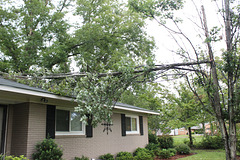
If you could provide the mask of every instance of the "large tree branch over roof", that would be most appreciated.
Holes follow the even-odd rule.
[[[191,69],[184,68],[180,68],[178,67],[185,66],[189,66],[203,64],[210,63],[213,61],[206,60],[202,60],[204,61],[194,62],[178,63],[168,64],[156,65],[152,68],[147,69],[149,70],[143,69],[137,69],[132,72],[135,74],[146,72],[151,72],[163,70],[170,70],[172,69],[185,70],[199,72],[203,72],[203,71]],[[88,73],[84,72],[71,72],[67,73],[64,73],[54,74],[42,76],[26,76],[20,75],[14,76],[18,78],[29,79],[33,78],[40,79],[58,79],[70,77],[84,77],[88,75]],[[123,74],[123,72],[111,72],[109,73],[97,73],[98,77],[115,76],[117,76]],[[0,75],[5,75],[8,73],[0,72]]]

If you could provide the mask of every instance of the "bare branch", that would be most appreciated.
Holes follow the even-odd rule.
[[[136,70],[132,73],[135,74],[147,72],[152,72],[156,71],[165,70],[177,69],[177,67],[186,66],[198,65],[200,64],[211,63],[211,61],[206,60],[204,61],[196,62],[178,63],[169,64],[161,65],[155,65],[155,67],[147,70],[142,69]],[[70,77],[84,77],[88,75],[86,72],[69,72],[71,73],[67,73],[55,74],[38,77],[34,76],[17,76],[18,78],[33,79],[33,78],[40,79],[58,79]],[[123,74],[123,72],[113,72],[109,73],[95,73],[99,76],[97,77],[116,76]],[[195,69],[194,71],[196,71]]]

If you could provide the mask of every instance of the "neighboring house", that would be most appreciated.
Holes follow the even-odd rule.
[[[171,132],[164,135],[170,135],[174,136],[179,135],[188,135],[188,130],[183,127],[184,128],[175,129],[173,129],[170,131]],[[195,126],[191,127],[191,131],[195,133],[196,134],[201,133],[203,128],[202,124],[197,125],[199,126]],[[210,123],[205,123],[205,133],[207,134],[211,134],[210,125]],[[160,136],[164,134],[160,131],[162,130],[158,130],[157,132],[157,136]]]
[[[202,133],[203,127],[203,125],[201,124],[197,125],[199,126],[195,126],[191,127],[191,131],[196,134],[201,133]],[[188,135],[188,130],[187,130],[184,128],[180,128],[178,131],[178,135]],[[210,125],[210,123],[205,123],[205,133],[207,134],[211,134]]]
[[[133,152],[138,147],[145,147],[148,143],[148,133],[147,116],[153,114],[158,115],[158,113],[153,111],[125,104],[117,103],[113,111],[111,130],[105,130],[106,125],[99,124],[96,128],[92,128],[92,126],[82,123],[78,113],[74,112],[74,107],[78,105],[72,98],[60,96],[41,89],[32,87],[4,79],[0,77],[0,127],[1,131],[0,148],[1,153],[9,155],[24,155],[31,160],[32,154],[35,150],[35,145],[48,136],[55,139],[56,143],[63,148],[63,158],[67,160],[72,160],[76,157],[86,156],[90,158],[96,158],[100,155],[108,153],[115,154],[121,151],[126,151]]]
[[[158,130],[156,134],[157,136],[168,135],[174,136],[178,135],[179,130],[177,129],[171,129],[169,133],[165,134],[160,130]]]

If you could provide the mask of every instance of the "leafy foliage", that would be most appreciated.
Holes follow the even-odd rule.
[[[84,156],[80,157],[82,158],[76,157],[75,156],[74,160],[89,160],[89,158]]]
[[[24,155],[18,156],[10,156],[0,155],[0,160],[28,160]]]
[[[133,153],[134,157],[134,159],[139,160],[147,160],[145,159],[153,160],[154,158],[154,153],[144,148],[137,148],[135,152]]]
[[[176,147],[176,151],[180,154],[189,154],[191,151],[190,147],[188,145],[184,144],[181,144]]]
[[[159,149],[160,149],[159,146],[159,144],[151,143],[149,143],[145,148],[151,151],[155,151]]]
[[[207,136],[203,137],[202,141],[198,143],[197,148],[206,149],[223,149],[224,145],[223,141],[221,136],[211,136],[205,135]]]
[[[132,153],[128,152],[119,152],[116,157],[116,160],[134,160]]]
[[[170,156],[175,156],[177,152],[176,149],[172,148],[167,149],[170,151]]]
[[[43,141],[38,143],[36,146],[36,152],[32,155],[34,160],[44,160],[49,159],[56,160],[60,160],[63,158],[61,158],[63,154],[62,149],[58,147],[58,146],[53,139],[44,139]]]
[[[173,138],[170,136],[159,136],[157,140],[158,140],[160,148],[164,149],[173,148]]]
[[[16,76],[20,77],[24,74],[32,78],[20,80],[21,82],[40,87],[61,95],[76,96],[79,104],[78,110],[83,116],[82,120],[86,120],[86,115],[95,115],[91,122],[95,125],[103,120],[110,121],[114,102],[118,100],[122,92],[137,81],[142,81],[153,77],[153,74],[147,70],[153,66],[154,56],[152,52],[154,46],[154,42],[152,38],[148,37],[144,29],[145,23],[141,15],[131,11],[125,3],[112,0],[98,0],[93,2],[89,0],[79,0],[41,1],[37,0],[29,1],[22,1],[10,0],[0,2],[1,21],[0,30],[1,34],[0,39],[0,71],[12,73],[14,80]],[[39,77],[45,77],[50,75],[63,74],[72,75],[68,73],[75,71],[72,67],[73,61],[75,70],[86,75],[72,78],[61,78],[39,79]],[[75,23],[67,20],[66,15],[71,15],[80,20]],[[138,74],[133,74],[134,69],[140,66],[142,72]],[[107,73],[117,73],[114,76]],[[7,1],[10,4],[6,5]],[[103,77],[101,73],[105,74]]]
[[[167,149],[161,149],[163,150],[158,150],[160,151],[156,152],[158,157],[163,159],[167,159],[171,157],[171,152]]]
[[[155,134],[151,133],[151,131],[149,131],[148,136],[149,143],[158,144],[157,137]]]
[[[99,159],[104,160],[114,160],[114,158],[112,154],[108,153],[109,154],[106,154],[99,156]]]

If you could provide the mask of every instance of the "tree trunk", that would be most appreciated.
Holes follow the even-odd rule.
[[[230,68],[229,70],[228,68],[228,105],[229,123],[229,144],[230,156],[231,160],[235,160],[236,158],[236,123],[234,119],[235,117],[235,113],[234,108],[235,104],[234,87],[234,81],[233,77],[234,77],[233,72],[234,68]],[[225,33],[226,37],[227,53],[227,63],[230,64],[234,65],[233,58],[233,53],[231,33],[231,25],[230,18],[231,20],[230,13],[230,7],[229,0],[225,0],[224,2],[225,6]]]
[[[202,128],[204,136],[206,135],[205,123],[203,122],[202,124]]]
[[[228,69],[228,102],[229,126],[229,133],[227,133],[227,131],[224,119],[220,102],[219,92],[218,85],[219,87],[218,81],[215,63],[210,43],[208,41],[208,44],[207,42],[210,60],[213,60],[211,66],[211,70],[213,81],[213,85],[214,91],[213,96],[213,100],[212,104],[216,114],[217,120],[218,118],[219,125],[223,140],[224,140],[226,156],[226,160],[235,160],[236,158],[236,124],[234,118],[235,117],[234,112],[234,106],[235,102],[234,97],[234,93],[233,68]],[[230,11],[229,0],[224,0],[225,8],[225,20],[224,18],[225,24],[226,41],[227,47],[227,63],[229,64],[233,63],[232,50],[231,28],[230,23]],[[202,8],[203,14],[204,27],[205,31],[205,35],[208,39],[208,32],[204,8]]]
[[[214,123],[212,123],[211,119],[209,123],[210,125],[211,136],[213,136],[215,131],[214,130],[214,125],[213,127]]]
[[[188,127],[189,138],[190,142],[190,147],[194,146],[193,145],[192,135],[191,131],[191,127]]]

